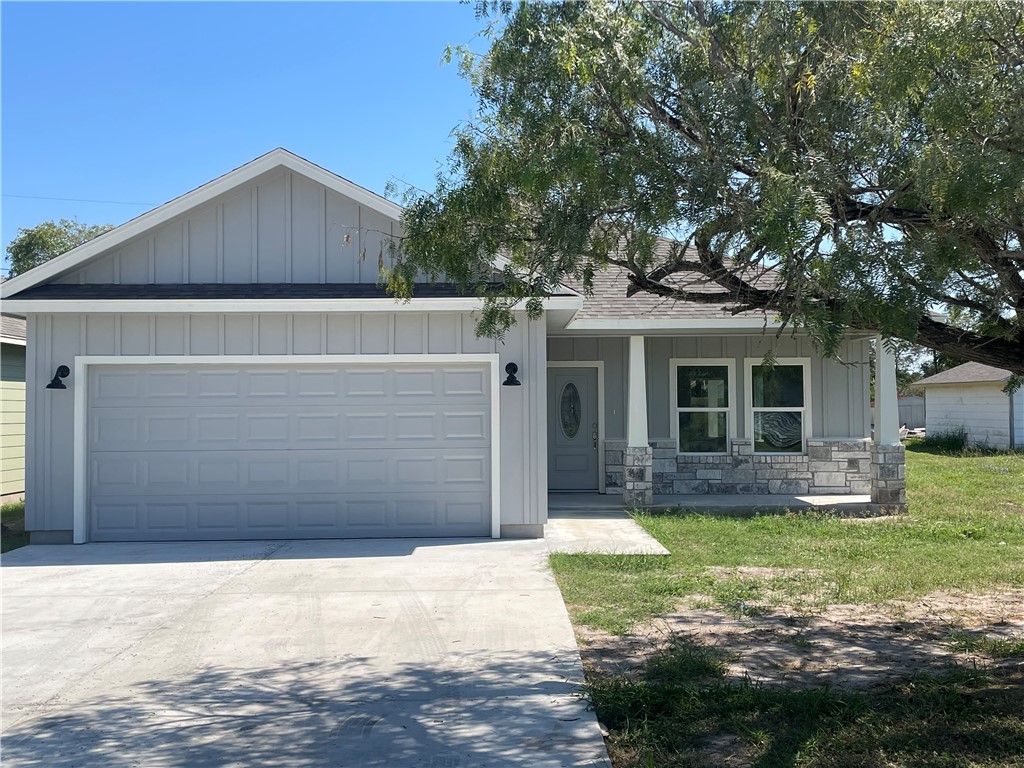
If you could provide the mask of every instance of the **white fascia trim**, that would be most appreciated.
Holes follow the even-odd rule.
[[[483,300],[473,297],[450,298],[414,298],[408,301],[388,298],[374,299],[121,299],[95,300],[7,300],[5,309],[27,314],[127,314],[136,313],[157,314],[180,313],[188,314],[271,313],[310,313],[439,312],[443,311],[456,312],[479,311],[483,306]],[[572,297],[552,297],[542,301],[544,309],[578,309],[582,301]]]
[[[499,355],[495,353],[471,354],[418,354],[318,355],[243,355],[117,356],[75,356],[72,388],[74,392],[73,443],[74,448],[73,471],[73,543],[78,544],[87,543],[87,461],[88,441],[87,424],[88,386],[88,367],[102,365],[366,365],[435,365],[439,363],[488,366],[491,385],[491,538],[500,538],[500,502],[501,492],[500,451],[500,396]]]
[[[766,323],[763,319],[746,318],[726,319],[648,319],[642,318],[610,319],[592,319],[572,320],[566,326],[566,330],[644,331],[649,330],[722,330],[778,328],[781,324],[774,320]]]
[[[0,284],[0,297],[4,298],[45,282],[84,263],[103,252],[115,248],[133,238],[242,185],[276,168],[283,167],[331,189],[388,217],[400,219],[403,211],[401,207],[286,150],[278,148],[252,161],[166,203],[54,259]]]
[[[578,311],[582,308],[584,301],[584,297],[580,296],[556,296],[547,298],[542,300],[544,310],[569,310]]]
[[[605,384],[604,361],[553,361],[549,360],[547,365],[549,377],[551,368],[591,368],[597,370],[598,428],[598,441],[600,446],[598,460],[598,492],[602,494],[607,493],[605,471],[606,466],[605,447]],[[547,424],[546,429],[551,430],[551,425]],[[549,418],[553,411],[549,411]]]
[[[507,257],[497,253],[493,258],[493,267],[497,270],[503,270],[507,268],[511,262]],[[564,292],[576,297],[583,298],[583,294],[561,283],[558,283],[559,292]]]

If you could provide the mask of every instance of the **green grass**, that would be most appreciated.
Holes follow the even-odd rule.
[[[825,688],[795,690],[765,687],[748,682],[723,682],[721,665],[712,650],[679,641],[649,662],[639,678],[591,676],[585,692],[603,724],[610,730],[609,747],[616,768],[704,765],[752,765],[758,768],[868,766],[996,767],[1024,765],[1024,668],[1001,668],[985,671],[959,669],[940,676],[920,676],[860,694]]]
[[[996,659],[1014,658],[1019,657],[1024,658],[1024,637],[1011,638],[993,637],[981,632],[962,630],[954,630],[951,635],[950,645],[953,650],[966,653],[979,654]]]
[[[706,596],[728,613],[750,615],[782,603],[813,608],[839,603],[875,603],[945,591],[979,592],[1024,587],[1024,455],[977,452],[944,453],[918,443],[907,445],[908,515],[886,520],[852,521],[825,514],[767,515],[747,518],[694,514],[638,515],[636,520],[671,551],[671,557],[651,557],[557,554],[550,561],[575,622],[619,634],[693,596]],[[729,570],[743,566],[786,569],[786,573],[765,577],[747,577]]]
[[[25,505],[23,501],[0,505],[0,521],[10,531],[0,535],[0,554],[27,545],[29,541],[28,533],[24,529],[24,515]]]
[[[880,603],[944,590],[980,593],[1024,587],[1024,455],[969,452],[916,442],[908,446],[907,464],[909,515],[886,520],[850,521],[827,515],[732,517],[679,513],[636,518],[673,553],[668,557],[553,555],[551,561],[574,622],[619,634],[682,603],[748,617],[782,604],[820,608],[833,603]],[[859,691],[789,686],[770,687],[727,679],[724,652],[676,635],[639,670],[622,676],[590,668],[585,694],[609,733],[608,744],[615,768],[740,765],[762,768],[890,768],[894,766],[934,766],[938,768],[1024,768],[1024,664],[1024,639],[999,637],[990,632],[953,629],[947,642],[950,649],[988,658],[983,669],[953,668],[941,675],[917,676]],[[792,642],[799,647],[810,643],[799,633]]]

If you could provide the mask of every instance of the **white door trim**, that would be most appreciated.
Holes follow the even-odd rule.
[[[87,445],[88,367],[106,365],[351,365],[380,365],[395,366],[431,363],[475,364],[489,366],[491,407],[491,538],[500,538],[500,401],[499,354],[407,354],[327,355],[262,355],[96,356],[76,356],[74,360],[74,405],[73,540],[75,544],[87,543],[88,539],[87,514]]]
[[[549,360],[547,365],[549,377],[551,368],[592,368],[597,370],[597,380],[598,460],[598,493],[606,494],[605,471],[605,403],[604,380],[604,361],[553,361]],[[550,430],[552,425],[549,423],[545,425],[545,430]],[[548,420],[550,421],[552,411],[549,408]],[[545,445],[549,436],[545,433]],[[545,400],[547,397],[547,392],[545,387]]]

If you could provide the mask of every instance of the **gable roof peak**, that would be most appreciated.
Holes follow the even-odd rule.
[[[912,387],[925,387],[930,385],[939,384],[982,383],[994,382],[1001,383],[1009,379],[1011,375],[1010,371],[993,367],[985,364],[971,361],[956,366],[913,383]]]
[[[97,256],[212,200],[241,186],[274,169],[282,167],[336,192],[389,218],[399,219],[404,211],[401,206],[367,189],[281,147],[278,147],[105,233],[94,239],[20,275],[0,283],[0,298],[7,298],[27,289],[48,281],[83,265]]]

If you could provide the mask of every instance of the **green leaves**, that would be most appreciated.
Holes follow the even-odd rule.
[[[399,271],[443,274],[469,290],[493,269],[497,255],[507,258],[502,299],[492,304],[485,331],[507,329],[506,307],[553,290],[564,280],[579,280],[612,262],[631,268],[642,289],[686,300],[708,300],[677,289],[674,275],[691,275],[697,254],[666,261],[658,237],[707,242],[716,263],[731,264],[728,276],[706,266],[702,274],[723,289],[714,302],[762,307],[806,328],[829,351],[846,325],[909,339],[958,355],[1019,371],[1023,370],[1024,224],[1024,7],[1009,2],[947,3],[676,3],[671,2],[489,4],[491,45],[486,55],[461,59],[479,100],[479,118],[456,132],[456,146],[434,194],[419,198],[409,209]],[[944,305],[973,313],[973,337],[924,319],[926,310]],[[757,291],[747,277],[773,266],[774,291]]]
[[[10,262],[8,277],[14,277],[46,262],[112,229],[112,225],[87,225],[74,220],[61,219],[59,222],[45,221],[32,228],[19,228],[18,235],[7,247],[7,252]]]

